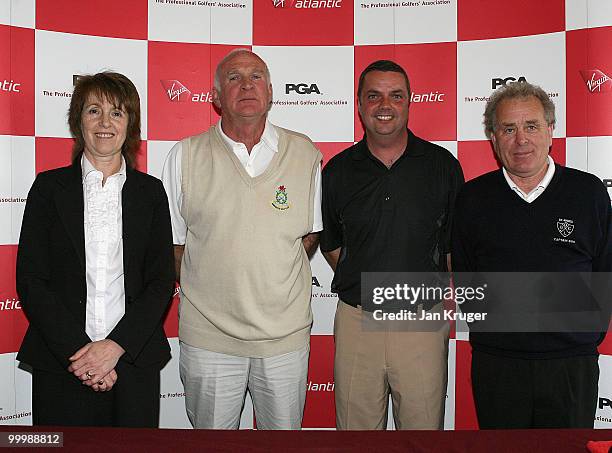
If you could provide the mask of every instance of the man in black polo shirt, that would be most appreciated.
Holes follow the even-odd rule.
[[[491,140],[497,157],[503,168],[478,177],[465,184],[457,199],[452,245],[453,270],[473,272],[560,272],[560,283],[572,277],[568,272],[596,273],[593,278],[607,277],[612,269],[612,215],[609,196],[601,180],[590,174],[556,165],[549,155],[555,121],[555,106],[543,89],[525,82],[508,85],[495,91],[487,103],[484,116],[485,132]],[[606,332],[581,332],[572,327],[563,332],[517,332],[524,327],[518,324],[470,331],[472,362],[471,374],[473,394],[480,427],[489,429],[560,428],[593,428],[598,392],[598,346]],[[530,306],[534,320],[551,292],[550,288],[535,294]],[[591,310],[586,299],[575,298],[571,302],[575,312]],[[606,327],[609,317],[605,304],[607,297],[599,299]],[[530,295],[515,301],[518,309]],[[533,328],[531,323],[526,323],[525,330]]]
[[[433,272],[446,270],[454,199],[464,179],[458,161],[445,149],[416,137],[407,127],[410,98],[409,80],[403,68],[392,61],[380,60],[369,65],[360,76],[357,95],[359,111],[366,132],[363,140],[334,157],[323,170],[323,199],[322,206],[324,229],[321,235],[321,250],[335,272],[332,288],[339,296],[334,328],[335,340],[335,387],[337,429],[382,429],[386,427],[388,395],[392,396],[395,425],[400,429],[441,429],[443,424],[447,374],[448,324],[436,332],[400,332],[387,328],[382,331],[363,331],[360,286],[361,272]]]

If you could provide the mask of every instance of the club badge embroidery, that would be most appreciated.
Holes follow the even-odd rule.
[[[560,219],[557,222],[557,228],[560,234],[565,238],[566,238],[570,235],[571,235],[574,230],[574,226],[572,220]]]
[[[276,189],[275,200],[271,202],[272,206],[279,210],[285,210],[291,206],[288,202],[288,197],[286,188],[283,184]]]

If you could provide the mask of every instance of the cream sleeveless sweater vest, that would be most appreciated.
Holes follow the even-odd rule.
[[[181,213],[187,225],[187,234],[181,270],[181,300],[179,312],[179,338],[189,345],[226,354],[249,357],[267,357],[297,350],[308,344],[312,317],[310,304],[312,279],[309,261],[301,240],[312,228],[316,170],[322,157],[309,139],[303,135],[276,127],[279,137],[278,150],[265,172],[251,179],[233,152],[222,139],[216,126],[212,126],[207,132],[182,140],[182,186],[183,198]]]

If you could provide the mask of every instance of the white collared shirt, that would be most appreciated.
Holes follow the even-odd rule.
[[[180,210],[182,202],[182,170],[181,166],[182,152],[182,146],[180,141],[173,146],[166,159],[162,174],[162,180],[169,199],[173,236],[173,243],[180,246],[185,244],[187,228],[184,220],[181,215]],[[260,141],[252,148],[250,155],[244,144],[233,141],[223,132],[220,119],[218,129],[222,138],[232,150],[250,176],[257,177],[265,171],[278,149],[279,138],[275,129],[269,121],[267,121]],[[319,163],[315,178],[314,219],[311,232],[317,232],[322,230],[321,197],[321,167]]]
[[[103,173],[95,169],[83,153],[81,162],[83,179],[85,249],[86,259],[86,284],[87,292],[86,315],[86,332],[93,342],[106,338],[125,313],[125,299],[122,230],[122,215],[121,192],[126,179],[126,165],[123,155],[120,171],[108,177],[102,187]]]
[[[501,168],[505,178],[511,189],[517,193],[522,199],[528,203],[532,202],[540,196],[548,186],[554,175],[555,169],[555,163],[549,154],[547,157],[548,161],[548,168],[546,173],[542,180],[538,184],[538,185],[527,194],[524,193],[510,177],[505,168]]]

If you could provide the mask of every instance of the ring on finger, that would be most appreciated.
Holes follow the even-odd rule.
[[[94,376],[93,375],[92,376],[91,371],[87,371],[86,374],[87,378],[90,379]]]
[[[98,380],[98,385],[103,385],[104,383],[103,379],[102,381],[101,379],[99,382]]]

